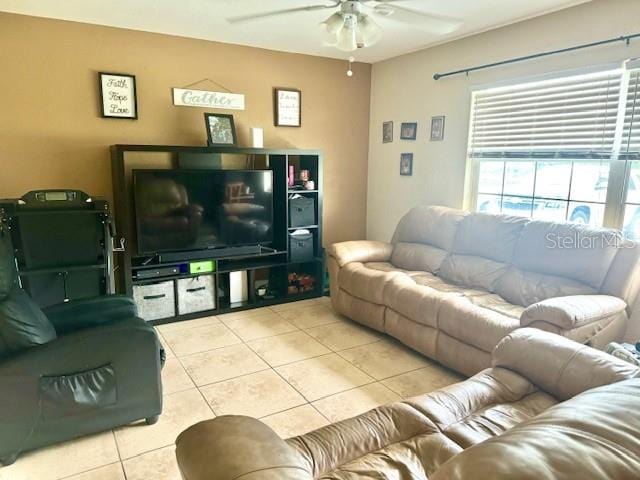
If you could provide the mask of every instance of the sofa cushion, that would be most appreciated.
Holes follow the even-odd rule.
[[[380,305],[384,304],[383,294],[385,287],[392,278],[397,275],[404,275],[402,272],[396,271],[387,272],[366,267],[364,264],[357,262],[346,264],[339,272],[339,280],[341,288],[352,295],[359,298]]]
[[[460,222],[454,240],[452,252],[457,254],[481,257],[498,262],[507,263],[511,262],[514,250],[524,227],[530,221],[526,218],[503,215],[494,215],[482,213],[471,213]]]
[[[620,240],[618,231],[607,229],[595,229],[583,225],[535,221],[531,221],[524,227],[513,256],[513,265],[522,270],[567,278],[583,283],[599,292],[603,284],[610,267],[616,255]]]
[[[523,307],[510,304],[497,295],[491,294],[467,297],[465,296],[451,297],[443,300],[439,310],[438,321],[439,328],[449,335],[486,352],[491,352],[501,339],[517,328],[520,322],[519,318],[523,311]]]
[[[424,286],[430,287],[441,292],[448,292],[459,293],[464,292],[465,294],[469,294],[469,292],[480,292],[485,295],[486,291],[474,290],[467,288],[448,282],[442,278],[433,274],[426,272],[421,272],[417,274],[410,276],[416,284]]]
[[[480,288],[490,292],[494,292],[501,277],[508,271],[508,264],[477,256],[453,254],[447,257],[444,262],[439,273],[443,278],[455,284],[471,288]]]
[[[440,267],[447,256],[448,252],[440,248],[425,244],[400,242],[395,244],[391,259],[391,263],[396,266],[404,269],[425,271],[435,273],[439,271]]]
[[[48,343],[57,337],[53,326],[39,308],[23,290],[16,286],[4,300],[0,301],[0,358],[18,352],[27,348]]]
[[[576,295],[588,295],[598,293],[597,290],[579,281],[564,277],[549,275],[526,271],[511,266],[495,285],[495,292],[511,303],[527,307],[531,305],[550,298],[563,296]]]
[[[461,447],[465,448],[505,432],[521,422],[530,419],[558,402],[548,394],[537,391],[531,382],[519,375],[506,369],[496,368],[485,370],[462,382],[445,387],[431,393],[408,399],[408,403],[431,419],[443,433]]]
[[[377,270],[384,272],[401,272],[406,274],[410,276],[416,275],[424,273],[424,272],[417,270],[406,270],[402,268],[396,266],[391,263],[387,262],[368,262],[364,263],[365,267],[370,269]]]
[[[500,435],[467,449],[445,464],[430,480],[460,480],[489,478],[493,480],[532,479],[545,479],[564,480],[581,479],[600,480],[635,479],[640,478],[640,424],[637,420],[637,413],[640,408],[640,379],[632,379],[594,389],[552,407],[533,418]]]
[[[441,291],[429,286],[421,285],[416,283],[415,279],[404,275],[400,275],[392,278],[384,292],[384,302],[386,306],[408,318],[418,323],[432,327],[437,329],[437,318],[441,303],[446,298],[452,296],[461,295],[460,288],[456,287],[448,291]]]
[[[467,214],[466,212],[445,207],[435,206],[418,206],[409,211],[400,221],[396,229],[391,242],[395,244],[401,242],[427,244],[450,252],[455,237],[458,225]]]

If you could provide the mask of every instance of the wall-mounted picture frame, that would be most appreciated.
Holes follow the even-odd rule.
[[[236,146],[237,142],[235,126],[233,115],[228,114],[208,113],[204,114],[207,133],[207,142],[208,146]]]
[[[435,116],[431,117],[430,141],[442,141],[444,138],[445,115],[441,115],[439,116]]]
[[[136,89],[136,79],[134,75],[117,73],[102,72],[98,72],[99,78],[99,86],[101,105],[101,114],[103,118],[131,119],[134,120],[138,118],[137,94]]]
[[[274,90],[274,125],[277,127],[301,127],[301,99],[302,93],[299,89],[276,87]]]
[[[400,160],[400,176],[412,176],[413,157],[413,153],[402,153]]]
[[[401,125],[400,134],[400,138],[403,140],[416,140],[417,136],[417,122],[403,122]]]
[[[382,138],[382,142],[385,143],[389,143],[393,142],[393,128],[394,126],[393,121],[385,121],[384,123],[383,121]]]

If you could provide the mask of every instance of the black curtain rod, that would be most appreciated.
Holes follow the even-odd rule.
[[[634,33],[636,34],[627,35],[608,39],[591,43],[579,45],[558,50],[543,52],[502,61],[478,66],[444,73],[437,73],[433,75],[434,80],[438,80],[442,78],[464,73],[468,75],[471,72],[494,67],[543,57],[553,55],[594,47],[617,42],[626,42],[628,45],[632,39],[640,37],[640,33]]]

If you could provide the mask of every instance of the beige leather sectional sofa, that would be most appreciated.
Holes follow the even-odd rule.
[[[628,329],[632,338],[636,338],[637,326],[629,324],[629,316],[638,290],[640,249],[634,242],[622,241],[617,230],[593,229],[576,224],[543,222],[517,217],[465,212],[444,207],[422,206],[413,209],[401,220],[390,243],[374,241],[353,241],[334,244],[328,250],[332,304],[337,311],[363,324],[387,333],[423,354],[463,373],[471,375],[489,366],[493,349],[503,337],[519,327],[531,326],[556,333],[599,348],[614,340],[620,340]]]
[[[340,480],[373,479],[424,480],[628,480],[640,478],[640,384],[639,369],[600,351],[537,329],[525,328],[508,335],[493,352],[493,366],[465,381],[431,393],[374,409],[364,414],[285,441],[260,421],[249,417],[223,416],[194,425],[179,436],[176,443],[178,464],[185,480]]]

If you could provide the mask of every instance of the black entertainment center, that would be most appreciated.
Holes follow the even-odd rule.
[[[157,324],[317,297],[323,294],[324,267],[322,245],[322,153],[309,150],[279,150],[229,147],[197,147],[150,145],[113,145],[111,151],[115,214],[118,236],[124,240],[125,250],[117,253],[115,276],[118,291],[134,296],[142,317]]]

